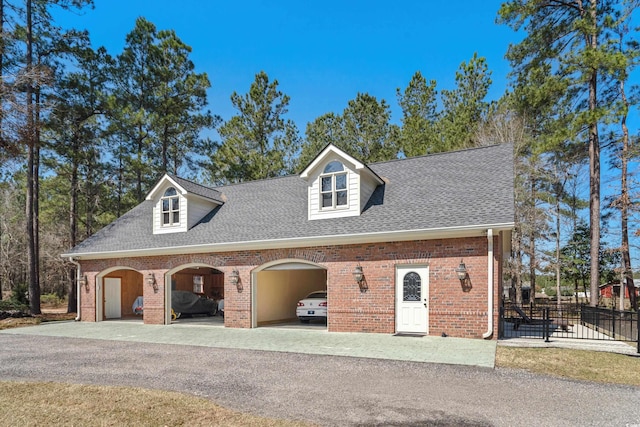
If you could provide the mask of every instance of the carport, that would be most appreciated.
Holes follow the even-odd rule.
[[[327,290],[327,272],[325,268],[315,263],[286,260],[281,260],[263,265],[252,273],[252,327],[268,326],[285,323],[297,322],[296,311],[297,302],[313,291]]]
[[[224,276],[223,272],[204,264],[190,264],[178,267],[170,271],[167,275],[170,279],[170,291],[167,295],[167,312],[166,316],[171,319],[171,323],[186,323],[215,324],[219,325],[223,323],[222,317],[210,317],[208,313],[203,312],[193,313],[183,313],[177,318],[172,318],[173,300],[176,292],[180,292],[192,294],[194,299],[199,299],[211,301],[217,307],[219,300],[224,299]],[[197,309],[202,308],[200,303],[192,308]]]
[[[138,297],[143,296],[143,278],[141,273],[135,270],[125,267],[116,267],[102,272],[97,279],[97,302],[96,321],[138,318],[142,320],[143,316],[137,316],[133,309],[134,303]]]

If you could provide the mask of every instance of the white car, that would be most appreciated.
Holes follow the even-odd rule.
[[[327,291],[314,291],[298,302],[297,305],[296,314],[299,320],[303,323],[307,323],[312,319],[322,320],[326,322],[327,318]]]

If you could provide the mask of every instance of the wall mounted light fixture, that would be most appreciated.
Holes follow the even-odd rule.
[[[238,292],[242,292],[242,282],[241,282],[238,270],[234,268],[230,274],[230,283],[233,285],[237,287]]]
[[[155,276],[153,272],[151,272],[147,275],[146,280],[147,284],[151,286],[156,293],[158,292],[159,288],[158,289],[158,284],[156,280]]]
[[[465,263],[464,263],[462,259],[459,265],[455,270],[457,274],[458,278],[461,282],[465,281],[468,276],[468,274]]]
[[[471,281],[465,264],[462,259],[459,265],[455,270],[461,285],[463,292],[469,292],[472,288]]]
[[[362,266],[358,265],[357,265],[354,270],[352,274],[354,279],[358,285],[361,291],[361,292],[365,292],[368,288],[365,277],[363,271]]]
[[[79,278],[79,285],[82,287],[84,287],[86,292],[89,292],[89,284],[86,275],[84,275]]]

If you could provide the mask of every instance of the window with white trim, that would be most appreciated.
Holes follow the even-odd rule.
[[[180,202],[179,197],[175,188],[169,187],[165,192],[161,200],[161,204],[162,226],[174,226],[180,224]]]
[[[333,161],[328,163],[320,177],[321,182],[320,201],[320,205],[322,209],[333,209],[348,206],[348,176],[343,164],[338,161]]]

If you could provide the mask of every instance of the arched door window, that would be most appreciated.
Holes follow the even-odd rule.
[[[403,281],[403,301],[421,301],[421,279],[420,275],[415,272],[409,272],[404,276]]]

